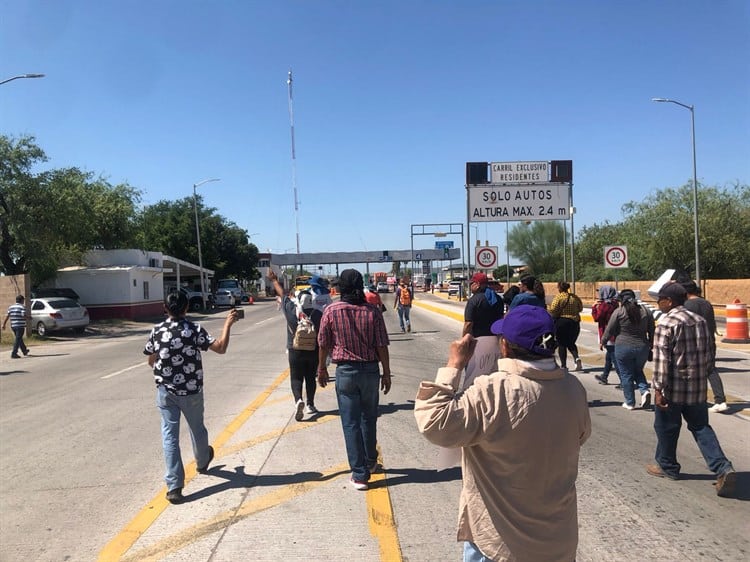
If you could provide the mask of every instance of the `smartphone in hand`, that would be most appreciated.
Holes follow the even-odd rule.
[[[245,315],[244,314],[244,309],[239,307],[236,307],[235,310],[237,314],[237,319],[244,319]]]

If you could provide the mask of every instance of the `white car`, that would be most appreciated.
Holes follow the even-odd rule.
[[[31,302],[31,316],[32,328],[40,337],[44,337],[48,332],[68,329],[72,329],[82,334],[90,322],[89,314],[86,308],[82,306],[74,299],[59,297],[34,298]]]
[[[462,283],[461,281],[450,281],[448,287],[448,294],[449,296],[454,295],[459,295],[459,293]]]
[[[220,289],[215,292],[214,303],[216,307],[225,306],[230,307],[235,306],[235,299],[232,293],[229,289]]]

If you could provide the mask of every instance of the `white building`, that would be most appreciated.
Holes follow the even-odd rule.
[[[83,260],[85,265],[66,267],[59,270],[54,287],[71,287],[80,297],[80,303],[86,306],[92,319],[154,317],[163,313],[163,307],[165,276],[175,285],[180,286],[185,279],[199,278],[199,266],[160,253],[133,249],[121,250],[93,250],[87,253]],[[212,277],[215,271],[204,269],[205,275]]]

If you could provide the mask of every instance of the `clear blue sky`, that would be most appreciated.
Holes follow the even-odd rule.
[[[47,74],[43,79],[14,81],[0,86],[0,131],[7,135],[32,134],[49,157],[48,167],[76,166],[143,190],[145,204],[191,196],[193,184],[209,177],[222,179],[199,188],[207,204],[247,231],[261,251],[294,252],[296,235],[286,78],[292,68],[301,251],[409,249],[411,224],[466,222],[465,162],[573,159],[575,227],[622,219],[621,205],[663,188],[683,185],[692,178],[690,112],[676,105],[650,102],[651,97],[666,97],[695,105],[698,178],[701,183],[721,186],[750,180],[750,4],[745,0],[585,1],[268,1],[104,1],[0,0],[0,79],[32,71]],[[479,235],[504,252],[505,223],[479,223]],[[432,247],[432,237],[415,237],[415,247]]]

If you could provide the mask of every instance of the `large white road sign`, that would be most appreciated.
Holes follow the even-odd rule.
[[[570,218],[570,185],[555,183],[545,183],[533,185],[490,185],[473,186],[468,188],[469,207],[469,222],[491,222],[541,220],[566,220]]]

